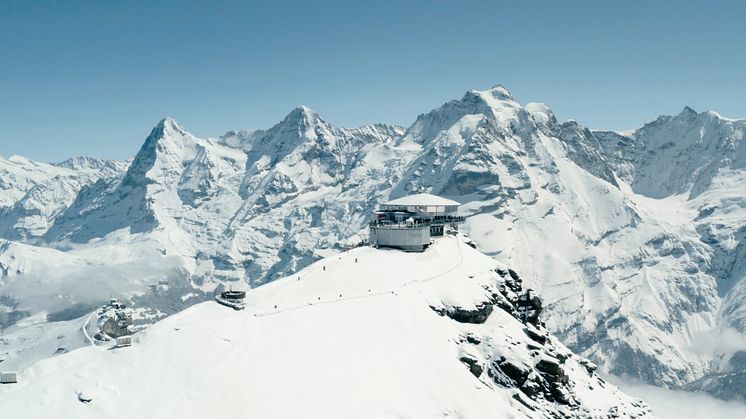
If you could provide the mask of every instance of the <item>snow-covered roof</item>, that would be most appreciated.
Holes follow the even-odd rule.
[[[461,204],[459,202],[428,193],[421,193],[403,197],[384,203],[384,205],[395,206],[408,206],[412,205],[433,206],[457,206]]]

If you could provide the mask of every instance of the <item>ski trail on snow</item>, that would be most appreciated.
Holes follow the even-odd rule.
[[[83,325],[82,327],[82,331],[86,339],[92,346],[96,346],[95,342],[94,341],[91,337],[88,332],[88,327],[91,319],[96,312],[95,311],[91,313],[90,313]]]
[[[463,264],[463,253],[460,247],[460,241],[456,238],[456,246],[459,253],[459,260],[455,265],[445,270],[426,278],[408,281],[390,290],[358,295],[349,297],[341,297],[337,299],[315,302],[310,302],[304,305],[298,305],[269,312],[259,313],[254,313],[254,317],[265,317],[287,312],[295,311],[320,305],[334,304],[339,302],[369,298],[380,297],[388,295],[396,295],[396,292],[413,284],[417,284],[426,283],[456,270]],[[291,290],[273,297],[270,302],[291,292]]]

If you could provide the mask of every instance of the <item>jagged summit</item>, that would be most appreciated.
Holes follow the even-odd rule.
[[[167,116],[160,120],[152,130],[150,136],[154,136],[161,137],[166,136],[173,133],[178,133],[183,134],[187,131],[173,118]]]
[[[295,108],[290,112],[278,123],[266,131],[264,136],[259,141],[262,143],[276,139],[280,136],[290,135],[300,137],[314,138],[316,128],[320,126],[331,129],[331,125],[327,124],[314,110],[302,105]]]
[[[166,117],[159,121],[151,131],[136,156],[128,172],[129,177],[135,176],[142,177],[152,168],[156,161],[156,154],[166,154],[180,155],[189,150],[189,154],[193,154],[193,150],[196,144],[195,138],[187,131],[174,119],[170,117]],[[172,163],[181,163],[178,159]]]
[[[296,125],[306,127],[314,125],[324,121],[319,116],[317,112],[314,111],[310,108],[303,105],[300,105],[287,114],[280,124],[291,125]]]
[[[90,166],[91,164],[99,161],[100,160],[92,157],[80,156],[74,156],[55,164],[56,166],[72,168],[81,168]]]
[[[112,160],[95,158],[86,156],[75,156],[55,164],[55,166],[78,170],[100,170],[106,168],[111,168],[118,165],[121,166],[121,163]]]
[[[714,111],[708,110],[709,111],[698,112],[689,106],[685,106],[681,112],[675,117],[680,118],[698,118],[696,117],[705,118],[721,121],[727,123],[742,123],[746,121],[746,118],[728,118],[723,116],[719,113]]]
[[[470,130],[481,124],[482,119],[488,119],[506,128],[521,118],[520,113],[525,110],[514,99],[507,89],[498,85],[490,89],[482,91],[476,90],[468,90],[461,99],[449,101],[440,107],[425,114],[421,114],[404,135],[401,142],[413,141],[419,143],[427,143],[437,137],[440,133],[453,127],[457,123],[462,124]]]
[[[249,152],[249,161],[253,162],[266,155],[273,161],[277,161],[304,144],[308,147],[320,138],[334,142],[334,132],[336,128],[322,120],[317,113],[304,106],[299,106],[286,115],[284,119],[266,131],[256,137]]]
[[[310,116],[317,115],[317,112],[316,112],[312,109],[304,105],[300,105],[294,109],[291,113],[299,113],[306,116]]]
[[[164,144],[164,142],[174,142],[169,140],[178,137],[184,138],[191,136],[176,120],[170,117],[165,117],[156,124],[152,129],[134,159],[132,167],[137,168],[142,165],[144,159],[148,165],[154,159],[154,155],[158,149],[163,150],[168,147],[172,147],[176,144]]]

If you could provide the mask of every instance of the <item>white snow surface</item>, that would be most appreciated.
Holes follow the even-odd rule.
[[[341,418],[358,417],[425,418],[446,417],[483,418],[557,417],[606,417],[618,412],[627,417],[647,417],[648,408],[585,370],[574,355],[561,364],[578,404],[571,406],[527,399],[530,408],[513,398],[521,391],[493,383],[485,372],[477,379],[459,359],[465,353],[487,364],[502,354],[531,365],[544,356],[528,348],[532,343],[524,331],[525,325],[501,309],[496,309],[484,324],[463,324],[437,314],[430,306],[454,305],[469,308],[489,297],[486,289],[496,284],[495,262],[452,237],[445,237],[421,254],[363,247],[321,260],[295,274],[248,292],[248,309],[239,312],[213,302],[201,303],[162,321],[137,335],[133,347],[114,349],[91,346],[39,362],[20,373],[19,384],[0,386],[0,406],[12,418],[184,417]],[[478,346],[462,342],[465,334],[482,339]],[[549,339],[559,352],[569,352],[553,338]],[[91,401],[83,404],[77,397],[82,393]]]

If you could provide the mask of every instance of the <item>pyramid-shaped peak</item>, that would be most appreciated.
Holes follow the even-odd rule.
[[[164,117],[156,126],[156,128],[160,128],[165,130],[174,131],[183,131],[183,129],[179,123],[175,119],[171,117]]]
[[[310,124],[316,123],[320,119],[318,115],[315,111],[308,107],[303,105],[300,105],[294,109],[284,118],[284,122],[296,122]]]
[[[159,138],[163,138],[173,134],[179,134],[184,135],[188,134],[186,130],[174,119],[171,117],[165,117],[157,123],[155,127],[151,131],[150,135],[147,137],[155,139]]]
[[[316,112],[309,108],[301,105],[292,110],[284,119],[269,130],[268,132],[287,131],[297,131],[302,132],[313,131],[318,126],[327,124]]]
[[[304,105],[299,105],[295,110],[301,113],[308,115],[316,115],[316,112],[310,108]]]

